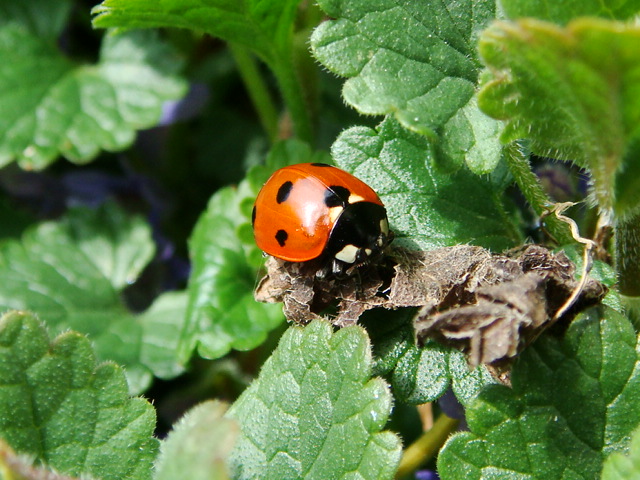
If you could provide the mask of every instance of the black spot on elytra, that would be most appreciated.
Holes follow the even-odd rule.
[[[325,190],[324,201],[325,205],[329,208],[337,207],[341,206],[343,207],[347,205],[351,192],[347,188],[340,186],[330,186]]]
[[[285,230],[279,229],[281,230],[278,230],[275,236],[275,238],[280,246],[280,247],[284,247],[288,238],[288,234]]]
[[[255,223],[256,215],[256,206],[254,205],[252,212],[252,225],[256,224]]]
[[[286,201],[292,189],[293,185],[292,181],[287,181],[282,184],[278,190],[276,198],[277,203],[280,204]]]
[[[332,166],[324,163],[315,162],[317,163],[311,163],[312,166],[317,167],[330,167]]]

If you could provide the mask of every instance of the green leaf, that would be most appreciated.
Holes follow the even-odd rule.
[[[264,365],[260,375],[232,406],[229,415],[240,423],[241,433],[232,455],[232,464],[235,479],[322,479],[335,478],[392,479],[399,460],[401,447],[397,436],[388,431],[380,432],[387,421],[391,408],[391,397],[384,380],[371,378],[371,353],[367,336],[359,326],[345,327],[334,334],[328,322],[316,321],[305,327],[291,327],[283,336],[278,347]]]
[[[502,132],[502,124],[489,117],[480,110],[477,103],[477,98],[474,96],[449,119],[442,127],[439,141],[436,145],[436,161],[446,168],[448,164],[455,166],[466,165],[473,172],[478,175],[490,173],[495,170],[502,156],[502,144],[499,137]]]
[[[187,478],[191,480],[222,480],[229,479],[227,459],[234,445],[238,432],[238,427],[235,421],[223,417],[227,409],[226,405],[217,401],[207,401],[195,407],[186,413],[169,434],[166,440],[162,442],[159,456],[156,465],[154,480],[173,480],[181,478]]]
[[[471,431],[456,435],[448,440],[438,459],[438,470],[443,480],[452,479],[514,478],[539,479],[596,478],[602,468],[604,460],[613,452],[625,450],[632,432],[640,425],[640,346],[635,332],[629,320],[612,309],[591,310],[577,317],[570,326],[563,341],[546,335],[522,354],[512,373],[512,389],[497,385],[486,387],[467,409],[467,419]]]
[[[235,188],[230,187],[219,190],[211,199],[207,210],[200,218],[192,234],[189,246],[193,269],[189,280],[188,293],[187,324],[182,334],[180,352],[183,362],[187,362],[196,344],[200,355],[209,358],[217,358],[226,354],[230,349],[247,350],[254,348],[264,341],[268,332],[280,325],[283,319],[282,305],[259,303],[254,300],[253,291],[262,273],[256,270],[264,264],[264,259],[254,242],[250,220],[253,203],[260,188],[274,170],[292,163],[326,161],[326,153],[314,152],[305,142],[290,140],[275,145],[267,158],[266,167],[256,167],[249,172],[246,179]]]
[[[166,100],[179,98],[185,91],[185,82],[176,75],[180,65],[174,52],[152,32],[131,32],[121,35],[107,36],[103,41],[99,62],[95,65],[78,65],[63,56],[52,39],[37,36],[19,23],[10,23],[0,27],[0,111],[4,112],[0,119],[0,166],[16,159],[22,168],[43,169],[60,154],[77,163],[87,162],[103,149],[113,151],[124,149],[134,141],[135,130],[152,126],[160,119],[162,103]]]
[[[636,0],[573,0],[567,1],[541,0],[534,2],[526,0],[500,0],[504,12],[509,18],[532,17],[556,23],[565,24],[578,17],[600,17],[611,19],[625,20],[634,16],[640,11],[640,3]]]
[[[267,333],[279,325],[283,319],[281,305],[258,303],[253,299],[253,289],[259,277],[255,268],[250,265],[250,255],[257,250],[255,246],[241,243],[239,233],[242,229],[250,231],[249,215],[239,209],[244,198],[254,197],[246,182],[242,182],[237,189],[229,187],[220,190],[212,197],[206,212],[202,214],[192,234],[189,245],[192,267],[188,288],[187,324],[181,339],[181,357],[185,362],[190,356],[193,349],[197,344],[199,354],[207,358],[219,358],[232,349],[249,350],[256,347],[266,339]]]
[[[94,26],[100,28],[116,27],[123,28],[144,28],[167,27],[184,28],[203,31],[229,42],[234,42],[245,46],[258,54],[268,65],[281,60],[280,56],[289,51],[296,11],[300,0],[269,1],[251,0],[240,2],[230,2],[226,0],[166,0],[159,2],[155,0],[104,0],[101,4],[95,7],[92,13],[96,15],[93,21]]]
[[[494,24],[483,33],[480,43],[480,52],[491,73],[479,96],[480,107],[489,115],[507,122],[502,138],[505,143],[525,137],[536,154],[571,160],[590,170],[594,179],[596,196],[601,209],[616,209],[619,215],[638,207],[638,200],[629,205],[629,199],[616,194],[616,175],[636,163],[636,149],[629,153],[629,148],[635,145],[640,134],[640,97],[637,93],[640,83],[640,59],[637,54],[640,47],[640,28],[634,25],[593,19],[574,20],[565,28],[532,19],[525,19],[512,23],[500,22]]]
[[[463,354],[458,350],[443,346],[434,341],[428,341],[422,349],[416,345],[413,318],[415,313],[413,309],[406,309],[393,315],[388,312],[366,316],[365,325],[371,337],[375,362],[373,368],[373,374],[384,376],[389,380],[395,397],[399,401],[417,405],[436,400],[451,388],[460,402],[465,406],[484,386],[496,382],[483,364],[471,370]]]
[[[71,239],[80,252],[86,256],[103,277],[116,289],[120,290],[134,282],[156,252],[149,228],[143,218],[128,215],[113,204],[107,204],[102,208],[95,210],[84,208],[74,209],[70,215],[59,222],[43,223],[39,228],[38,238],[48,238],[51,243],[64,243]]]
[[[20,241],[10,240],[0,245],[0,310],[11,308],[36,312],[46,321],[48,326],[56,333],[71,329],[88,335],[94,343],[98,358],[113,360],[127,367],[127,374],[132,392],[140,392],[150,384],[152,374],[166,378],[173,377],[182,371],[177,360],[177,344],[184,317],[186,297],[168,293],[156,301],[148,311],[137,317],[127,310],[120,296],[122,288],[134,281],[153,254],[154,247],[148,225],[140,217],[127,217],[113,205],[109,204],[95,211],[76,209],[58,222],[45,222],[25,232]]]
[[[601,478],[604,480],[632,480],[640,477],[640,436],[638,429],[633,435],[630,443],[628,456],[620,452],[616,452],[610,455],[605,462]]]
[[[152,436],[155,425],[154,408],[142,398],[129,398],[127,391],[127,385],[122,369],[110,363],[97,364],[90,342],[83,336],[74,332],[63,333],[51,343],[44,328],[33,316],[20,312],[9,312],[0,318],[0,435],[19,453],[32,455],[39,461],[58,471],[71,475],[80,475],[104,479],[150,479],[152,464],[159,444]]]
[[[146,311],[133,318],[133,322],[138,322],[142,329],[140,342],[138,346],[139,350],[139,362],[150,369],[154,376],[164,379],[171,379],[183,373],[185,367],[178,362],[178,350],[179,336],[184,323],[184,319],[187,305],[187,294],[184,290],[179,292],[166,292],[159,296]],[[124,345],[135,352],[135,345]],[[109,352],[105,350],[105,357],[109,356]]]
[[[400,4],[390,0],[383,0],[373,3],[365,1],[351,2],[326,0],[318,2],[328,15],[336,20],[322,23],[313,34],[311,41],[314,56],[335,73],[349,78],[344,87],[343,94],[346,100],[360,111],[369,114],[384,114],[395,113],[402,124],[420,133],[431,133],[454,115],[473,95],[479,64],[476,57],[475,46],[476,35],[494,15],[494,2],[487,0],[472,2],[468,0],[456,3],[418,1]]]
[[[637,161],[640,155],[640,136],[631,140],[625,153],[622,162],[623,166],[616,177],[615,189],[616,199],[616,207],[618,212],[629,212],[628,218],[625,218],[625,222],[633,221],[632,218],[637,212],[637,206],[640,205],[640,162]]]
[[[72,5],[71,0],[60,0],[53,2],[46,0],[32,0],[21,2],[14,2],[10,0],[0,0],[0,27],[11,22],[17,22],[25,26],[35,35],[51,39],[55,41],[56,37],[61,34],[66,23],[68,15]]]
[[[153,0],[105,0],[93,9],[95,27],[141,28],[158,27],[174,27],[200,30],[231,43],[250,93],[266,93],[262,88],[256,89],[259,80],[254,70],[250,74],[246,71],[248,56],[237,47],[244,46],[259,56],[272,70],[277,80],[296,133],[304,140],[311,140],[312,132],[307,102],[294,59],[297,53],[294,44],[294,26],[299,0],[247,0],[240,2],[224,0],[165,0],[160,2]],[[265,98],[257,100],[259,113],[265,115],[265,105],[270,112],[271,106]]]
[[[333,72],[349,79],[344,83],[343,94],[346,101],[363,114],[392,115],[406,128],[440,141],[439,153],[448,162],[458,166],[465,160],[476,173],[489,173],[500,160],[499,123],[479,111],[474,95],[480,65],[476,50],[477,36],[494,16],[495,2],[490,0],[450,2],[419,1],[399,3],[392,0],[347,2],[326,0],[318,3],[335,20],[322,23],[311,37],[312,52],[319,61]]]
[[[432,163],[432,154],[429,142],[426,138],[403,129],[392,118],[388,118],[375,130],[364,127],[354,127],[342,133],[331,149],[337,165],[354,174],[374,188],[385,204],[397,241],[414,248],[429,249],[463,243],[469,243],[500,251],[518,244],[520,239],[515,227],[503,211],[501,197],[502,189],[464,169],[452,174],[435,169]]]

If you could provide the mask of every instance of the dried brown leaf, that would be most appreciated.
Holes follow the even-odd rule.
[[[531,245],[504,255],[494,255],[480,247],[462,245],[425,252],[412,251],[392,246],[382,261],[361,266],[350,274],[339,277],[328,275],[315,262],[293,263],[271,258],[267,262],[267,274],[258,285],[255,294],[257,301],[283,302],[285,315],[291,321],[304,324],[335,308],[332,320],[335,325],[342,326],[355,323],[366,310],[378,307],[393,309],[404,307],[420,307],[415,322],[418,342],[431,336],[468,352],[470,364],[495,363],[512,358],[544,329],[553,323],[554,316],[580,285],[575,279],[575,265],[562,253],[554,253],[541,246]],[[570,317],[587,306],[600,302],[607,288],[590,277],[578,295],[578,299],[563,316]]]
[[[513,358],[521,349],[554,323],[554,315],[562,307],[579,285],[574,276],[576,268],[563,252],[555,254],[542,247],[533,245],[510,256],[496,255],[482,265],[483,272],[492,271],[499,275],[485,277],[489,282],[475,280],[464,285],[458,285],[453,293],[454,297],[461,298],[472,292],[473,301],[444,306],[440,304],[435,308],[428,305],[422,308],[416,317],[416,336],[420,342],[431,336],[459,348],[468,353],[470,365],[499,363]],[[578,295],[578,299],[563,316],[571,317],[588,306],[598,303],[606,293],[606,287],[596,280],[589,278]]]
[[[386,298],[383,285],[385,276],[390,280],[394,272],[388,259],[380,263],[364,265],[352,274],[338,277],[331,275],[323,275],[324,270],[312,262],[298,263],[288,262],[270,256],[266,262],[267,274],[260,281],[255,292],[256,300],[269,303],[282,302],[284,313],[288,320],[300,324],[305,324],[320,316],[329,306],[337,307],[337,313],[333,319],[333,323],[339,326],[355,323],[364,311],[379,306],[385,306]]]

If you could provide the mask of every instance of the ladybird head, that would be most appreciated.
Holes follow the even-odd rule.
[[[340,214],[335,223],[325,250],[325,255],[333,260],[349,266],[355,266],[366,262],[380,255],[393,238],[390,232],[385,207],[371,202],[357,202],[346,206]]]

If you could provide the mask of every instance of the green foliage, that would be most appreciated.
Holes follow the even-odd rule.
[[[56,2],[52,2],[45,0],[30,0],[32,1],[18,2],[4,1],[0,2],[0,24],[4,25],[13,22],[17,22],[27,27],[29,31],[45,39],[55,39],[63,29],[66,23],[69,12],[72,6],[72,2],[68,0],[61,0]]]
[[[606,457],[613,452],[625,450],[632,432],[640,425],[640,406],[637,401],[640,390],[639,352],[637,335],[628,319],[613,310],[593,309],[574,320],[563,341],[548,337],[542,338],[523,354],[512,373],[512,389],[502,386],[491,386],[483,390],[467,410],[467,419],[471,431],[456,435],[447,442],[439,458],[438,467],[442,479],[519,478],[544,479],[595,478],[601,470]]]
[[[211,200],[206,213],[200,218],[191,238],[191,255],[194,269],[190,278],[187,314],[187,329],[183,333],[181,352],[184,359],[188,358],[197,341],[199,354],[205,357],[216,358],[224,355],[232,348],[248,350],[255,347],[264,341],[268,332],[282,322],[281,306],[271,304],[261,304],[253,301],[253,288],[257,279],[255,270],[249,266],[249,255],[254,247],[238,242],[238,233],[243,224],[249,224],[249,215],[240,211],[241,202],[253,194],[245,183],[237,190],[229,187],[219,191]]]
[[[123,479],[150,479],[152,463],[159,443],[152,436],[156,415],[151,405],[141,398],[129,398],[126,381],[121,369],[112,363],[97,364],[90,342],[84,336],[71,332],[64,333],[51,342],[42,324],[32,315],[19,312],[10,312],[0,317],[0,435],[19,453],[32,455],[36,460],[60,472],[77,476],[81,475],[108,480]]]
[[[103,43],[98,63],[94,65],[76,63],[65,57],[55,44],[55,35],[59,35],[69,6],[68,2],[47,2],[46,12],[54,18],[45,25],[41,20],[46,18],[32,8],[4,5],[4,1],[0,8],[8,14],[0,24],[0,56],[2,63],[0,74],[0,111],[4,112],[0,121],[0,167],[15,159],[23,168],[41,169],[49,165],[60,154],[77,163],[88,162],[102,150],[123,150],[133,142],[135,130],[154,125],[160,118],[162,101],[179,98],[184,93],[185,83],[176,75],[180,65],[174,52],[152,32],[133,32],[122,35],[107,37]]]
[[[238,433],[238,428],[235,422],[222,416],[226,413],[226,405],[216,401],[208,401],[197,406],[187,412],[161,445],[160,454],[157,461],[154,480],[173,480],[179,478],[188,478],[192,480],[224,480],[230,478],[228,472],[226,461],[233,446]]]
[[[350,78],[345,84],[343,93],[346,100],[366,114],[383,114],[397,112],[400,122],[419,132],[431,134],[472,98],[478,64],[473,47],[473,39],[493,16],[493,2],[485,1],[472,6],[468,1],[453,4],[418,2],[399,5],[393,1],[369,2],[320,1],[320,5],[329,16],[338,20],[323,23],[315,30],[312,40],[314,55],[333,72]]]
[[[292,25],[299,0],[276,1],[272,0],[266,2],[254,0],[238,3],[219,0],[208,1],[198,0],[168,0],[160,2],[152,0],[106,0],[93,9],[95,26],[101,28],[117,27],[122,28],[138,28],[163,27],[186,28],[204,31],[215,37],[246,46],[256,52],[268,63],[280,61],[280,57],[290,49],[292,30]]]
[[[514,23],[496,23],[482,34],[479,51],[491,72],[479,96],[481,108],[490,115],[507,121],[502,137],[505,142],[527,137],[533,151],[541,155],[571,160],[591,171],[595,185],[595,193],[601,208],[605,210],[613,208],[621,215],[638,207],[638,203],[628,204],[629,196],[616,192],[616,176],[621,170],[637,168],[637,139],[640,132],[640,101],[637,93],[639,62],[636,53],[640,47],[640,31],[637,26],[594,19],[575,20],[565,28],[527,18]]]
[[[442,479],[495,478],[614,478],[637,476],[639,405],[637,333],[628,319],[637,320],[640,291],[640,101],[638,0],[530,1],[522,0],[368,1],[320,0],[317,4],[295,0],[104,0],[92,10],[78,0],[0,0],[0,311],[18,308],[0,319],[0,475],[9,478],[250,478],[393,478],[401,458],[401,445],[422,434],[413,405],[436,401],[450,388],[466,409],[471,432],[456,434],[441,448],[451,421],[410,445],[414,463],[401,460],[405,473],[438,452]],[[610,288],[603,306],[546,332],[515,361],[511,389],[498,384],[484,365],[470,371],[463,353],[427,340],[423,348],[415,344],[412,309],[369,311],[359,325],[338,330],[321,321],[288,329],[273,352],[283,320],[281,305],[255,303],[253,291],[262,274],[263,256],[253,242],[250,219],[255,195],[274,169],[299,162],[332,162],[372,185],[385,203],[397,245],[416,250],[471,243],[499,252],[533,241],[565,249],[580,270],[583,246],[557,217],[539,218],[555,201],[595,199],[574,215],[583,237],[610,221],[616,244],[603,240],[598,251],[605,260],[614,248],[612,265],[596,260],[590,273]],[[590,182],[539,179],[540,155],[571,162]],[[107,196],[146,216],[129,216],[111,202],[94,209],[66,208],[79,202],[102,204]],[[154,428],[161,437],[188,406],[198,403],[160,443],[151,437]],[[145,391],[160,415],[157,426],[149,403],[126,396]],[[212,397],[233,401],[229,411],[218,401],[199,403]],[[191,257],[188,283],[181,259]],[[61,155],[72,161],[52,164]]]
[[[235,479],[319,479],[353,477],[368,479],[392,478],[399,459],[400,441],[396,435],[387,431],[382,432],[391,409],[392,402],[385,381],[371,378],[371,354],[367,336],[360,327],[347,327],[334,334],[328,322],[316,321],[304,328],[291,327],[283,336],[278,347],[264,365],[259,376],[235,403],[228,414],[240,423],[241,433],[232,457]]]
[[[640,436],[637,430],[633,435],[630,444],[628,455],[618,452],[613,453],[606,459],[602,473],[602,480],[631,480],[640,476]]]
[[[241,45],[259,56],[273,71],[280,84],[283,96],[294,119],[299,136],[306,141],[312,136],[302,91],[299,86],[294,69],[294,23],[296,11],[300,0],[271,0],[267,1],[251,0],[239,3],[222,0],[205,1],[199,0],[169,0],[161,2],[153,0],[105,0],[93,9],[93,13],[97,15],[93,22],[96,27],[144,28],[155,27],[175,27],[201,30],[226,41]]]
[[[634,16],[640,9],[640,3],[636,0],[574,0],[564,1],[542,0],[535,2],[524,0],[501,0],[500,3],[506,15],[510,18],[515,19],[519,17],[532,17],[556,23],[565,24],[577,17],[602,17],[608,19],[624,20]]]
[[[328,15],[337,19],[323,23],[314,32],[311,41],[314,56],[335,74],[350,78],[344,83],[343,93],[344,99],[362,113],[380,115],[391,114],[405,127],[435,139],[439,136],[438,151],[441,160],[458,165],[466,164],[477,173],[490,173],[500,160],[499,124],[478,111],[474,93],[480,65],[478,61],[475,43],[477,36],[493,17],[495,6],[493,1],[430,2],[424,1],[399,3],[388,0],[373,3],[364,0],[356,2],[334,1],[320,1],[320,5]]]
[[[150,384],[152,374],[168,379],[183,371],[177,362],[177,339],[184,315],[185,299],[183,295],[167,294],[157,299],[153,306],[144,314],[137,316],[127,310],[120,297],[123,287],[135,280],[155,252],[148,226],[140,217],[129,217],[113,205],[107,205],[103,208],[95,211],[79,209],[57,222],[45,222],[24,233],[20,241],[10,240],[0,244],[0,275],[4,279],[0,286],[0,309],[30,310],[40,315],[53,332],[61,332],[71,329],[88,335],[95,345],[98,358],[113,360],[126,366],[131,390],[138,393]]]
[[[365,324],[372,341],[374,358],[373,374],[384,376],[389,379],[395,398],[400,401],[417,405],[437,400],[448,388],[452,389],[460,403],[466,405],[484,386],[496,382],[485,366],[481,365],[470,371],[464,355],[457,350],[443,346],[431,340],[422,348],[416,345],[412,320],[414,311],[409,310],[403,315],[396,315],[390,319],[388,313],[367,317]]]
[[[265,340],[267,333],[279,325],[283,319],[281,305],[257,303],[253,299],[253,290],[260,276],[255,267],[262,263],[262,255],[254,244],[250,221],[253,202],[259,189],[274,170],[290,163],[325,161],[324,155],[314,154],[308,146],[301,142],[289,141],[276,145],[267,161],[268,168],[256,167],[237,188],[228,187],[219,191],[211,198],[207,210],[200,218],[189,241],[193,265],[188,291],[187,325],[181,339],[181,356],[186,361],[191,355],[193,349],[197,344],[199,354],[208,358],[217,358],[226,354],[230,349],[249,350],[259,345]]]

